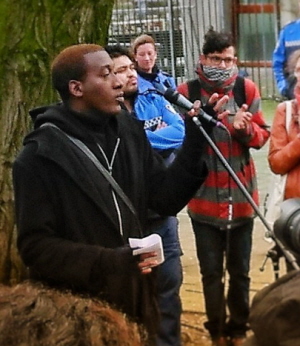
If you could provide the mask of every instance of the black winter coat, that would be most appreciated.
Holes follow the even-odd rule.
[[[96,295],[114,305],[136,320],[145,324],[150,332],[154,332],[151,323],[156,320],[154,296],[151,275],[141,275],[137,268],[136,262],[128,246],[128,237],[145,237],[146,212],[149,207],[162,215],[174,215],[185,206],[203,180],[206,171],[201,165],[200,156],[202,149],[199,145],[199,134],[195,132],[195,142],[187,140],[173,165],[166,169],[160,157],[154,153],[144,133],[143,124],[124,113],[111,117],[99,114],[99,119],[91,121],[69,110],[61,104],[44,109],[35,119],[35,129],[24,139],[24,147],[14,162],[13,175],[18,236],[18,247],[24,263],[29,267],[31,278],[43,281],[50,284]],[[77,148],[56,128],[41,125],[48,122],[55,124],[69,134],[80,139],[90,148],[127,194],[137,211],[139,222],[118,196],[112,192],[110,185],[87,157]]]

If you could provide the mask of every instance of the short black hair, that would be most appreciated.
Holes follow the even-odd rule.
[[[204,43],[202,49],[202,53],[205,55],[216,52],[220,53],[225,49],[229,47],[234,46],[233,37],[231,33],[223,31],[219,32],[216,31],[211,27],[205,35],[204,38]]]
[[[76,80],[81,81],[85,77],[87,68],[85,60],[85,55],[95,52],[104,50],[104,47],[94,44],[79,44],[77,45],[73,45],[66,48],[59,53],[54,60],[51,66],[52,80],[53,87],[57,90],[61,97],[62,101],[68,101],[70,97],[69,88],[69,80]]]
[[[114,44],[116,45],[109,45],[105,46],[105,49],[112,59],[117,58],[121,56],[126,56],[131,60],[133,61],[133,57],[130,51],[126,47],[119,44]]]

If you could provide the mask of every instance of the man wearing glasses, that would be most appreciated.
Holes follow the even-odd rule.
[[[205,161],[209,172],[204,182],[188,205],[188,211],[194,232],[198,259],[200,264],[207,319],[205,325],[211,336],[213,346],[234,346],[241,345],[244,341],[248,327],[249,303],[249,268],[252,240],[254,211],[247,199],[240,190],[214,152],[207,143]],[[197,68],[198,78],[178,86],[178,91],[191,100],[199,99],[204,106],[205,111],[217,118],[225,125],[227,131],[219,127],[214,127],[211,136],[220,151],[237,175],[256,203],[258,203],[258,194],[254,163],[250,153],[250,148],[259,149],[265,144],[269,136],[269,132],[261,111],[261,101],[258,89],[253,81],[238,76],[237,60],[233,43],[232,36],[228,33],[215,31],[210,29],[205,36],[204,44]],[[212,107],[205,106],[209,98],[216,93],[220,97],[227,95],[228,101],[224,106],[222,118]],[[225,282],[228,274],[228,288],[225,295]]]

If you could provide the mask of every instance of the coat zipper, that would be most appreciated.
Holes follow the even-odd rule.
[[[117,142],[114,149],[112,157],[111,162],[109,162],[107,157],[104,151],[100,145],[101,144],[97,144],[97,145],[105,160],[107,165],[109,174],[112,175],[112,171],[115,158],[120,142],[120,138],[117,138]],[[119,226],[119,230],[121,235],[123,236],[124,232],[123,227],[122,217],[119,204],[115,193],[113,189],[111,189],[112,195],[116,210],[118,218]]]

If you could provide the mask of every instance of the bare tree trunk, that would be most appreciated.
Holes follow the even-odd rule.
[[[52,90],[50,80],[50,64],[56,54],[65,47],[77,43],[95,43],[102,44],[106,43],[114,0],[2,0],[0,4],[1,17],[0,22],[0,68],[1,76],[0,105],[1,109],[0,122],[0,283],[9,284],[14,284],[20,281],[24,276],[25,271],[18,256],[15,243],[16,237],[13,200],[11,170],[12,164],[17,153],[21,148],[23,136],[30,130],[31,122],[28,112],[30,108],[57,101],[57,94]]]

